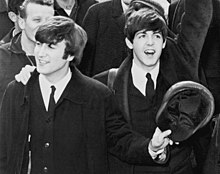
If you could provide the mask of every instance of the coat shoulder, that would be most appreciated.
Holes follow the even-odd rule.
[[[85,76],[85,81],[86,87],[88,90],[89,91],[92,93],[96,93],[102,95],[109,95],[109,93],[111,93],[109,89],[105,84],[101,82],[97,79],[92,78]]]

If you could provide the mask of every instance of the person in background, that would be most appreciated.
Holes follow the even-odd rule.
[[[126,14],[127,21],[125,25],[126,43],[131,52],[127,58],[122,63],[115,74],[115,79],[113,78],[111,69],[94,76],[94,78],[106,84],[112,84],[111,88],[115,94],[116,100],[124,117],[130,125],[132,129],[145,137],[150,139],[154,133],[158,131],[155,120],[157,112],[160,107],[164,95],[169,88],[178,81],[189,80],[200,82],[198,71],[200,55],[212,17],[213,7],[212,0],[185,0],[185,14],[181,22],[181,26],[182,30],[176,40],[167,37],[168,28],[163,10],[158,3],[150,0],[133,0]],[[109,162],[110,173],[119,174],[123,173],[130,174],[159,173],[188,174],[193,174],[194,170],[190,155],[194,152],[198,168],[197,173],[200,173],[207,154],[207,146],[210,140],[211,132],[208,126],[199,131],[189,139],[176,145],[168,146],[170,151],[168,160],[164,163],[160,164],[153,162],[145,164],[132,161],[126,162],[125,158],[118,158],[117,153],[122,155],[123,151],[119,147],[126,141],[121,141],[117,142],[115,147],[110,148]],[[161,152],[160,149],[155,150],[154,147],[149,146],[153,157],[159,160],[165,150]],[[114,79],[110,83],[108,83],[110,79]],[[134,156],[133,160],[139,157]]]
[[[212,21],[210,25],[200,57],[200,65],[201,77],[199,78],[205,77],[208,89],[212,92],[215,100],[215,112],[213,117],[213,123],[214,127],[211,142],[208,149],[209,149],[207,158],[204,167],[204,173],[206,174],[210,173],[211,174],[216,174],[220,172],[219,162],[220,160],[220,148],[219,144],[220,140],[219,132],[220,126],[219,128],[220,98],[220,70],[219,72],[220,66],[220,59],[219,61],[220,53],[220,0],[213,0],[213,14]],[[181,23],[180,19],[184,16],[185,12],[185,8],[184,4],[185,0],[177,0],[171,3],[169,15],[170,21],[170,28],[174,33],[178,35],[179,31],[181,30],[180,23]],[[203,13],[206,13],[205,9]]]
[[[124,40],[125,38],[124,32],[125,18],[124,14],[128,7],[130,0],[114,0],[110,1],[107,1],[99,3],[90,8],[87,13],[83,21],[82,27],[84,28],[87,33],[88,37],[88,41],[85,49],[81,63],[78,67],[80,71],[86,75],[91,76],[113,67],[118,67],[127,55],[127,48]]]
[[[70,17],[73,20],[78,24],[81,26],[85,15],[90,6],[92,6],[94,4],[99,3],[95,0],[55,0],[54,2],[55,14],[58,15]]]
[[[33,54],[36,41],[34,37],[37,30],[39,26],[43,23],[49,18],[54,15],[53,1],[49,0],[25,0],[19,10],[19,27],[21,28],[22,32],[14,37],[9,43],[5,44],[0,47],[0,82],[1,80],[0,87],[0,104],[2,99],[3,95],[8,83],[13,80],[15,75],[26,65],[35,65],[35,60]]]
[[[207,83],[207,86],[212,93],[215,99],[215,105],[218,107],[215,107],[215,114],[216,114],[220,113],[220,101],[220,88],[219,90],[220,82],[220,62],[219,58],[220,54],[220,33],[219,31],[220,27],[219,23],[220,19],[220,11],[219,13],[220,1],[218,0],[213,0],[213,18],[209,28],[201,54],[200,59],[200,67],[201,75],[205,76],[205,79]],[[184,15],[185,11],[184,2],[186,0],[179,0],[172,3],[171,3],[169,16],[170,20],[169,28],[176,34],[178,35],[178,34],[181,29],[180,25],[181,21],[181,19]],[[203,13],[206,13],[205,9]]]
[[[13,26],[13,24],[9,18],[8,15],[7,7],[8,3],[7,5],[7,0],[0,0],[0,27],[1,25],[0,30],[0,40],[8,33]]]
[[[17,1],[12,0],[8,0],[8,15],[10,20],[14,23],[14,27],[0,40],[0,45],[3,44],[10,42],[13,36],[14,36],[21,31],[21,30],[18,23],[19,13],[18,15],[18,10],[20,6],[23,2],[25,0],[15,0]]]

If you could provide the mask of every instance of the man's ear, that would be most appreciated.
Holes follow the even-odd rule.
[[[133,45],[130,40],[126,37],[125,40],[126,44],[129,49],[133,49]]]
[[[8,15],[9,19],[13,22],[16,22],[17,20],[17,16],[14,12],[10,11],[9,10]]]
[[[72,56],[69,55],[67,59],[66,60],[70,62],[71,61],[76,57]]]
[[[167,40],[166,39],[163,43],[162,49],[163,48],[164,49],[166,45]]]
[[[19,16],[18,19],[18,23],[19,27],[23,30],[25,29],[25,19],[24,19]]]

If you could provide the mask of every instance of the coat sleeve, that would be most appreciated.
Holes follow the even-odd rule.
[[[178,33],[178,36],[176,41],[177,43],[177,49],[183,56],[183,63],[187,65],[193,75],[195,73],[198,78],[198,69],[201,51],[203,47],[204,42],[212,19],[213,9],[213,7],[212,0],[184,0],[185,12],[182,18],[181,19],[180,33]]]

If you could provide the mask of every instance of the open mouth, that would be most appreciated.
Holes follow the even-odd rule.
[[[146,50],[143,52],[147,55],[154,55],[155,54],[155,50],[149,49],[147,50]]]

